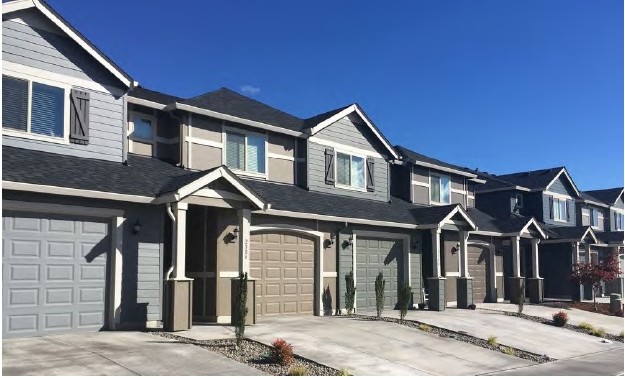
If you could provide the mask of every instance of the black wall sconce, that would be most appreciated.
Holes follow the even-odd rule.
[[[141,225],[138,219],[134,224],[133,227],[133,234],[136,235],[140,232],[141,226]]]
[[[348,247],[353,245],[353,235],[350,235],[349,239],[343,241],[342,246],[344,249]]]
[[[239,230],[238,227],[235,227],[233,231],[228,233],[229,241],[230,242],[235,242],[237,239],[239,234]]]
[[[335,243],[336,235],[333,233],[331,233],[330,236],[330,238],[325,240],[324,243],[326,248],[328,248],[334,244]]]
[[[455,255],[460,249],[460,244],[459,242],[453,247],[452,247],[451,251],[452,255]]]

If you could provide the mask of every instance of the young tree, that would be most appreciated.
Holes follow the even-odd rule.
[[[398,298],[400,313],[400,320],[404,320],[407,313],[412,296],[412,291],[411,287],[408,282],[404,282],[399,285],[398,290]]]
[[[571,280],[575,283],[581,285],[588,285],[592,287],[592,293],[594,308],[595,311],[597,311],[596,295],[600,288],[602,280],[606,282],[615,280],[621,272],[619,267],[617,257],[613,254],[609,254],[605,259],[597,264],[589,263],[577,263],[573,265],[573,272],[571,275]]]
[[[353,272],[350,271],[349,273],[345,275],[346,286],[345,299],[345,304],[346,310],[348,315],[351,315],[354,309],[355,295],[356,288],[354,282]]]
[[[380,318],[384,308],[385,294],[384,292],[385,288],[385,281],[383,277],[383,273],[379,272],[378,276],[376,278],[375,285],[376,303],[377,317]]]
[[[241,344],[244,338],[246,318],[248,313],[247,302],[247,287],[248,277],[247,273],[245,273],[240,275],[239,280],[239,285],[237,293],[235,299],[235,308],[236,312],[234,317],[235,335],[236,339],[236,343],[237,349]]]

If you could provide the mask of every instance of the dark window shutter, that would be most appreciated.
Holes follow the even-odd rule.
[[[374,167],[375,163],[373,158],[369,157],[367,157],[366,162],[367,166],[366,185],[367,191],[373,192],[375,190],[374,173]]]
[[[553,198],[551,195],[549,198],[549,219],[553,219],[554,218],[553,209],[553,205],[554,203]]]
[[[78,144],[87,145],[89,141],[89,119],[90,97],[89,92],[73,89],[72,88],[70,95],[70,142]]]
[[[326,184],[330,184],[333,185],[335,181],[334,172],[335,171],[334,166],[334,149],[332,148],[326,148],[325,151],[325,180]]]
[[[570,221],[570,216],[569,201],[567,201],[569,200],[565,201],[566,213],[566,217],[567,221]]]

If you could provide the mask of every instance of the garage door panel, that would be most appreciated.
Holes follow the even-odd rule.
[[[252,240],[251,250],[259,251],[257,259],[251,261],[250,271],[253,278],[257,279],[257,306],[259,316],[267,315],[312,313],[314,305],[314,242],[292,234],[266,233],[264,234],[255,234]],[[258,271],[264,273],[259,275]]]
[[[397,302],[397,294],[398,282],[401,278],[398,267],[402,266],[402,256],[403,252],[402,241],[389,239],[360,237],[357,238],[356,261],[357,283],[356,302],[357,308],[361,310],[375,310],[376,305],[375,292],[375,279],[381,271],[385,280],[385,307],[389,308],[393,308]]]
[[[484,302],[487,297],[487,280],[489,257],[490,250],[488,248],[480,246],[469,246],[468,250],[469,270],[470,277],[473,277],[473,300],[478,303]]]
[[[56,216],[36,214],[25,215],[13,213],[3,213],[3,246],[7,247],[3,254],[3,311],[4,317],[3,336],[8,337],[21,337],[76,330],[95,330],[103,328],[105,315],[107,256],[110,249],[109,227],[108,222],[68,216]]]

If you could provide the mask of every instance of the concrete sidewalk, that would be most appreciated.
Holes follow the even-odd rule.
[[[200,347],[140,332],[94,332],[3,340],[2,357],[2,375],[61,375],[65,376],[88,375],[146,375],[150,376],[161,375],[171,376],[188,375],[210,376],[219,375],[267,375],[261,371]]]
[[[602,343],[600,338],[515,317],[505,315],[492,311],[480,309],[474,310],[450,309],[441,312],[427,311],[409,311],[406,319],[419,321],[451,330],[463,332],[484,339],[493,336],[497,337],[499,343],[514,347],[534,353],[558,359],[570,358],[590,353],[602,352],[624,346],[622,343]],[[386,311],[383,316],[393,316],[398,317],[398,311]]]
[[[458,341],[429,334],[408,327],[386,322],[365,320],[345,317],[282,316],[262,319],[259,324],[246,327],[246,337],[268,344],[281,337],[292,344],[296,354],[337,369],[345,368],[355,375],[477,375],[499,370],[532,365],[532,362]],[[233,334],[230,327],[208,326],[195,326],[192,330],[175,334],[200,340],[224,338]]]
[[[600,314],[592,312],[575,309],[563,309],[541,305],[524,304],[523,314],[540,317],[551,320],[553,314],[562,310],[566,312],[569,316],[569,324],[578,325],[583,322],[587,322],[598,328],[604,328],[609,334],[618,335],[624,330],[624,319],[619,317]],[[484,309],[511,312],[517,312],[517,305],[508,303],[484,303],[478,305],[478,309]]]

